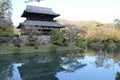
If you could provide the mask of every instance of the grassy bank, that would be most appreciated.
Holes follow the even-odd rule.
[[[39,52],[46,52],[51,51],[49,49],[51,45],[52,44],[43,44],[45,45],[41,45],[37,46],[37,49],[36,46],[28,46],[24,45],[20,47],[19,48],[20,52],[18,53],[26,53]],[[12,45],[8,44],[9,45],[5,44],[1,44],[3,45],[0,45],[0,54],[10,54],[14,53],[13,48],[14,50],[15,46],[11,44]],[[63,51],[70,50],[74,50],[79,49],[79,48],[72,44],[68,44],[70,45],[66,47],[67,46],[55,46],[57,47],[57,51]]]

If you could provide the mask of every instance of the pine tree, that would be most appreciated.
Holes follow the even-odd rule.
[[[120,30],[120,20],[119,19],[115,19],[114,21],[115,25],[115,28],[118,30]]]

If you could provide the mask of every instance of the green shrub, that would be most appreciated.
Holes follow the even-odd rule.
[[[115,44],[118,46],[120,46],[120,41],[119,41]]]
[[[94,36],[88,36],[87,39],[88,43],[90,43],[94,41]]]
[[[85,38],[83,37],[76,37],[75,40],[75,45],[79,47],[84,47],[85,45]]]
[[[69,43],[68,40],[64,39],[63,42],[63,46],[68,46]]]
[[[63,37],[60,31],[58,30],[54,30],[50,33],[52,34],[50,35],[52,43],[59,45],[62,45],[63,43],[64,38]]]
[[[49,49],[51,52],[55,52],[57,50],[57,46],[53,44],[52,43],[50,47],[49,48]]]
[[[21,46],[19,43],[15,43],[14,46],[20,48]]]
[[[38,49],[40,48],[37,46],[35,46],[36,51]]]
[[[20,53],[20,48],[16,47],[15,46],[12,50],[13,53]]]
[[[100,39],[99,38],[95,38],[91,41],[94,42],[100,42]]]
[[[109,37],[106,41],[109,43],[113,43],[114,41],[114,39],[110,38]]]
[[[36,39],[32,37],[34,36],[30,35],[29,36],[27,39],[28,42],[27,43],[28,46],[35,46],[36,44]]]
[[[68,46],[69,39],[68,32],[67,30],[60,30],[62,31],[58,30],[52,30],[50,35],[51,41],[53,44],[63,46]]]
[[[9,26],[8,26],[4,28],[0,28],[0,37],[10,37],[14,35],[13,27]]]

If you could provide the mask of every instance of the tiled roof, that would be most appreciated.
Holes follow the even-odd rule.
[[[28,5],[27,6],[25,11],[27,12],[36,13],[46,14],[59,16],[59,14],[58,14],[54,12],[53,12],[51,8],[41,7]]]
[[[62,28],[66,27],[62,25],[57,23],[57,22],[50,21],[52,22],[48,21],[39,21],[29,20],[25,20],[22,24],[21,22],[18,28],[19,28],[21,24],[21,26],[24,25],[34,26],[39,27],[37,26],[45,27],[58,28]]]

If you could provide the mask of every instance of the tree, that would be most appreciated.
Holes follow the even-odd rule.
[[[4,28],[0,28],[0,37],[7,37],[14,36],[14,33],[13,28],[12,28],[9,26],[8,26]]]
[[[64,29],[62,30],[54,29],[56,30],[52,30],[50,35],[51,41],[53,44],[64,46],[68,46],[69,38],[68,31]]]
[[[62,45],[63,43],[64,38],[63,37],[60,31],[58,30],[54,30],[50,33],[52,34],[50,35],[52,43],[59,45]]]
[[[30,35],[29,36],[27,39],[28,40],[27,45],[31,46],[35,46],[36,44],[36,40],[33,36],[32,34]]]
[[[11,13],[12,9],[11,5],[12,7],[11,0],[0,0],[0,36],[3,36],[1,37],[6,36],[13,36],[14,32],[13,33],[13,28],[12,25],[13,27],[11,18],[12,12]]]
[[[12,22],[11,18],[12,12],[11,11],[12,9],[11,5],[12,7],[11,0],[0,0],[0,27],[4,28],[8,26],[12,26]]]
[[[114,21],[115,25],[115,28],[118,30],[120,30],[120,20],[119,19],[115,19]]]

